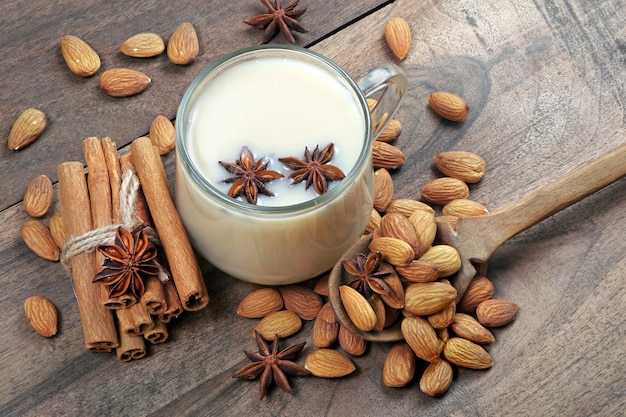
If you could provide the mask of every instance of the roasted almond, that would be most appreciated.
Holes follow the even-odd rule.
[[[89,77],[95,74],[100,69],[101,61],[99,56],[91,46],[77,36],[71,35],[66,35],[61,38],[61,53],[70,71],[82,77]]]
[[[66,237],[62,218],[61,213],[56,213],[50,218],[49,229],[52,237],[56,245],[61,248],[65,245]]]
[[[300,330],[302,326],[302,322],[299,316],[295,313],[289,310],[280,310],[269,314],[259,321],[255,329],[261,336],[264,340],[268,341],[272,340],[276,334],[281,339],[294,334]],[[254,337],[254,331],[251,336]]]
[[[100,88],[108,95],[114,97],[128,97],[139,93],[146,89],[151,84],[151,79],[145,74],[137,70],[125,68],[114,68],[106,71],[101,75],[100,82]]]
[[[20,231],[22,239],[29,249],[30,249],[37,255],[44,259],[52,261],[58,261],[60,256],[59,250],[51,235],[50,230],[42,222],[35,220],[29,220],[22,225]]]
[[[408,265],[414,258],[414,251],[410,244],[400,239],[391,237],[383,237],[373,238],[369,245],[369,249],[374,252],[379,252],[382,254],[383,260],[393,265]]]
[[[336,350],[328,349],[319,349],[309,353],[305,360],[304,367],[315,376],[325,378],[336,378],[348,375],[354,372],[356,368],[353,362],[346,356]]]
[[[352,287],[345,285],[341,285],[339,289],[341,301],[344,308],[350,319],[357,328],[363,331],[370,331],[374,329],[377,323],[377,319],[375,311],[364,296]]]
[[[407,55],[411,46],[411,33],[410,28],[406,20],[402,18],[397,17],[389,20],[386,24],[384,30],[384,36],[389,47],[395,56],[402,61]]]
[[[375,313],[377,318],[377,322],[375,326],[372,330],[375,331],[380,331],[385,328],[387,307],[380,294],[374,293],[373,292],[367,300],[372,307]]]
[[[40,136],[47,126],[47,116],[40,110],[32,108],[28,108],[20,114],[14,123],[9,134],[7,145],[12,150],[19,150],[30,144]]]
[[[170,38],[167,45],[167,54],[170,61],[175,64],[180,65],[187,65],[193,63],[199,52],[199,43],[196,31],[192,24],[188,22],[184,22],[175,29]]]
[[[415,210],[408,218],[409,221],[413,226],[421,246],[420,251],[415,255],[418,258],[423,255],[432,245],[435,239],[437,231],[437,227],[434,213],[430,213],[422,210]]]
[[[24,312],[32,328],[40,335],[46,337],[51,337],[57,333],[57,324],[58,318],[56,309],[52,302],[43,296],[36,295],[28,298],[24,303]]]
[[[325,274],[325,275],[318,279],[314,286],[313,290],[318,294],[324,296],[329,296],[328,282],[329,280],[330,274]]]
[[[436,264],[419,260],[414,260],[407,265],[395,267],[396,272],[403,278],[409,281],[416,282],[432,282],[439,278],[439,271]]]
[[[391,203],[387,209],[387,213],[399,213],[403,214],[407,218],[416,211],[422,211],[434,215],[435,211],[432,207],[425,203],[412,199],[394,199]]]
[[[392,177],[386,168],[379,168],[374,171],[373,178],[374,204],[375,209],[380,212],[384,212],[393,199],[394,191],[394,187]]]
[[[457,292],[454,287],[447,283],[435,281],[436,282],[416,283],[412,283],[405,288],[405,305],[404,310],[409,313],[421,316],[427,316],[438,312],[449,306],[456,298]]]
[[[456,199],[449,202],[443,206],[442,211],[442,215],[450,215],[460,217],[468,217],[485,215],[489,213],[485,206],[475,201],[468,199]]]
[[[417,365],[416,355],[408,344],[404,342],[398,342],[392,346],[387,355],[383,366],[382,375],[382,379],[384,384],[389,387],[403,387],[409,384],[413,380]]]
[[[482,325],[473,317],[464,313],[456,313],[450,325],[452,331],[458,336],[478,344],[485,344],[492,343],[495,339],[492,333]]]
[[[407,217],[399,213],[387,213],[381,220],[381,226],[380,228],[383,236],[396,238],[404,241],[412,247],[415,253],[420,253],[420,242],[414,227]]]
[[[508,300],[496,299],[490,299],[482,302],[476,307],[476,315],[479,322],[486,327],[498,327],[503,326],[511,322],[516,317],[518,310],[518,305]]]
[[[239,304],[237,308],[237,314],[242,317],[247,318],[262,318],[273,312],[281,310],[283,307],[283,299],[280,293],[276,288],[268,287],[256,290],[247,295]]]
[[[452,323],[455,316],[456,308],[456,302],[452,301],[448,306],[436,313],[428,315],[427,319],[429,322],[436,330],[446,328]]]
[[[439,273],[439,278],[442,278],[450,276],[459,271],[461,267],[461,259],[459,253],[453,246],[442,244],[433,246],[424,253],[419,259],[420,261],[433,263],[437,266]]]
[[[402,129],[402,125],[400,121],[396,119],[391,119],[388,123],[383,130],[376,139],[377,141],[386,142],[391,142],[398,138],[401,133]]]
[[[388,143],[380,141],[374,141],[372,148],[373,165],[374,169],[382,168],[391,169],[396,169],[400,167],[404,164],[406,157],[404,153],[398,148]]]
[[[153,57],[162,53],[165,49],[165,45],[163,39],[158,34],[149,32],[141,32],[143,33],[138,33],[125,40],[120,47],[120,52],[127,56],[140,58]]]
[[[339,345],[345,353],[351,356],[355,357],[363,355],[365,353],[367,346],[367,342],[360,336],[348,331],[345,327],[341,326],[339,330],[338,337]]]
[[[474,312],[479,304],[484,301],[492,298],[494,294],[494,285],[487,277],[476,277],[471,282],[457,306],[457,311],[465,313]]]
[[[434,328],[433,328],[428,321],[421,317],[415,316],[412,316],[403,318],[401,325],[401,331],[404,338],[415,354],[418,357],[429,362],[433,362],[438,359],[441,351],[441,345]]]
[[[338,337],[340,326],[332,307],[331,302],[326,302],[315,319],[313,326],[312,333],[313,344],[319,348],[328,348],[334,344]]]
[[[300,285],[289,285],[278,288],[281,294],[284,302],[285,308],[294,312],[304,320],[314,320],[318,314],[323,305],[323,301],[320,295],[314,292],[311,288]]]
[[[459,337],[451,337],[445,344],[443,350],[443,354],[446,359],[457,366],[473,369],[485,369],[490,368],[493,364],[493,360],[487,351],[479,345],[463,338]]]
[[[453,374],[453,369],[449,362],[443,359],[439,359],[430,364],[425,370],[420,379],[420,390],[431,397],[436,397],[445,393],[449,388],[452,382]]]
[[[23,201],[23,205],[24,209],[29,216],[36,218],[44,216],[47,213],[51,206],[53,198],[53,189],[51,179],[44,175],[39,175],[32,180],[26,190]]]
[[[455,199],[466,199],[469,195],[469,187],[463,181],[450,177],[442,177],[431,181],[421,188],[421,195],[423,199],[431,203],[443,206]]]
[[[432,110],[440,116],[448,120],[455,122],[461,122],[466,119],[470,109],[468,105],[463,98],[455,94],[448,92],[439,91],[431,94],[429,98],[429,104]]]
[[[464,182],[469,183],[477,183],[484,177],[486,170],[486,163],[484,159],[475,153],[463,151],[449,151],[442,152],[434,156],[434,163],[436,168],[445,175],[451,177],[459,179]]]
[[[388,307],[395,309],[402,309],[404,306],[404,287],[402,282],[394,267],[386,262],[382,262],[378,270],[387,271],[391,271],[391,273],[381,278],[387,286],[389,292],[385,294],[380,294],[381,298]]]
[[[159,151],[159,155],[165,155],[171,152],[175,147],[176,138],[175,137],[175,128],[172,122],[166,117],[162,115],[157,115],[152,122],[149,131],[149,136],[152,143]]]

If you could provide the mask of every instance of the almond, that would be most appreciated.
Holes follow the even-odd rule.
[[[24,312],[32,328],[40,335],[46,337],[51,337],[57,333],[57,324],[58,318],[56,309],[52,302],[43,296],[36,295],[28,298],[24,303]]]
[[[403,318],[401,325],[401,331],[404,338],[417,357],[430,362],[437,360],[441,351],[440,341],[434,329],[426,319],[416,316],[412,316]]]
[[[462,122],[467,116],[469,112],[469,107],[463,98],[453,93],[440,91],[431,94],[429,98],[429,104],[432,110],[440,116],[448,120],[455,122]]]
[[[452,331],[458,336],[478,344],[485,344],[492,343],[495,339],[492,333],[482,325],[473,317],[464,313],[456,313],[451,324]]]
[[[403,387],[409,384],[413,379],[416,369],[417,364],[416,355],[408,344],[404,342],[398,342],[393,345],[386,356],[382,372],[382,379],[384,384],[388,387]]]
[[[380,212],[384,212],[393,199],[394,189],[393,181],[390,174],[386,168],[379,168],[374,171],[373,178],[374,204],[375,209]]]
[[[475,311],[477,306],[484,301],[492,298],[494,294],[494,285],[487,277],[475,277],[466,290],[463,296],[459,302],[457,307],[457,311],[466,313]]]
[[[19,116],[14,123],[9,134],[7,146],[12,150],[19,150],[30,144],[40,136],[47,126],[47,116],[40,110],[32,108],[28,108],[23,112]]]
[[[58,261],[60,255],[59,250],[51,235],[50,230],[42,223],[36,220],[30,220],[23,224],[20,230],[21,236],[25,244],[37,255],[44,259],[52,261]]]
[[[100,69],[101,61],[99,55],[84,41],[78,37],[73,35],[66,35],[61,38],[61,53],[70,71],[82,77],[89,77],[95,74]]]
[[[340,326],[336,316],[333,310],[330,302],[326,302],[315,319],[313,326],[312,333],[313,344],[319,348],[329,348],[337,340]]]
[[[368,299],[369,304],[371,305],[375,313],[377,318],[377,322],[375,326],[372,330],[375,331],[380,331],[385,328],[387,307],[388,307],[381,297],[381,294],[373,293]],[[403,298],[402,303],[403,305]]]
[[[372,148],[373,165],[374,169],[382,168],[391,169],[396,169],[400,167],[404,164],[406,157],[404,153],[398,148],[388,143],[380,141],[374,141]]]
[[[382,220],[382,218],[380,214],[376,208],[373,208],[371,212],[370,217],[368,223],[364,232],[364,234],[370,234],[374,232],[375,230],[379,230],[380,228],[380,224]]]
[[[29,216],[36,218],[44,216],[47,213],[51,206],[53,197],[53,189],[51,179],[44,175],[39,175],[33,179],[27,188],[24,196],[23,203],[24,209]]]
[[[163,39],[157,33],[143,32],[142,33],[138,33],[125,40],[120,47],[120,52],[127,56],[140,58],[153,57],[162,53],[165,49],[165,45]]]
[[[484,177],[486,170],[486,163],[484,159],[475,153],[463,151],[449,151],[442,152],[434,156],[434,163],[436,168],[445,175],[451,177],[459,179],[464,182],[469,183],[477,183]]]
[[[137,70],[125,68],[114,68],[106,71],[101,75],[100,82],[100,88],[108,95],[114,97],[128,97],[139,93],[146,89],[151,84],[151,79],[145,74]]]
[[[407,219],[410,215],[416,211],[422,211],[434,215],[435,211],[432,207],[427,204],[420,201],[415,200],[411,199],[397,199],[392,201],[387,210],[388,213],[395,213],[395,212],[403,214]]]
[[[341,326],[339,330],[338,337],[339,344],[342,349],[349,355],[355,357],[363,355],[365,353],[367,346],[367,342],[360,336],[348,331],[345,327]]]
[[[411,46],[411,33],[410,28],[406,20],[402,18],[397,17],[389,20],[386,24],[384,30],[384,35],[387,43],[394,55],[401,60],[407,56]]]
[[[391,119],[388,123],[383,130],[376,139],[377,141],[386,142],[391,142],[398,138],[401,133],[402,129],[402,125],[400,121],[396,119]]]
[[[431,203],[443,206],[455,199],[464,199],[469,197],[469,188],[466,183],[455,178],[447,177],[442,177],[431,181],[424,186],[421,190],[421,195],[423,199]]]
[[[246,296],[239,304],[237,308],[237,314],[242,317],[247,318],[262,318],[273,312],[281,310],[283,307],[283,299],[279,291],[274,288],[269,287],[256,290]]]
[[[335,350],[329,349],[319,349],[309,353],[305,361],[304,367],[315,376],[325,378],[336,378],[348,375],[354,372],[356,368],[353,362],[346,356]]]
[[[370,331],[374,329],[377,323],[377,319],[375,311],[364,296],[352,287],[345,285],[341,285],[339,289],[340,291],[340,296],[343,307],[356,328],[363,331]]]
[[[187,65],[193,63],[199,52],[199,43],[196,31],[192,24],[188,22],[183,23],[175,29],[170,38],[167,45],[167,56],[172,63],[179,65]]]
[[[152,122],[149,131],[149,136],[152,143],[159,151],[159,155],[165,155],[171,152],[175,147],[176,137],[174,125],[168,118],[162,115],[157,115]]]
[[[443,350],[444,357],[453,364],[463,367],[473,369],[485,369],[490,368],[493,364],[493,360],[487,351],[479,345],[468,340],[458,337],[451,337],[445,344]]]
[[[313,290],[318,294],[324,296],[329,296],[328,282],[329,280],[330,274],[327,274],[322,277],[318,279],[314,286]]]
[[[405,305],[404,310],[409,313],[421,316],[427,316],[438,312],[449,306],[456,298],[457,292],[455,288],[449,284],[436,281],[437,282],[417,283],[412,283],[405,288]]]
[[[387,213],[381,220],[381,225],[380,229],[384,237],[393,237],[404,241],[412,247],[415,253],[419,253],[420,249],[420,242],[414,227],[407,217],[399,213]]]
[[[424,253],[419,259],[421,261],[433,263],[437,266],[439,273],[439,278],[448,277],[459,271],[461,267],[461,259],[459,253],[453,246],[442,244],[433,246]]]
[[[303,320],[314,320],[318,314],[323,305],[322,299],[320,295],[314,292],[311,288],[300,285],[289,285],[278,288],[284,300],[285,309],[295,312]]]
[[[264,340],[268,341],[272,340],[276,334],[281,339],[294,334],[300,330],[302,326],[302,322],[299,316],[295,313],[289,310],[282,310],[280,311],[272,312],[259,321],[255,329],[261,336]],[[251,336],[254,337],[254,331]]]
[[[518,305],[510,301],[499,299],[490,299],[482,302],[476,307],[476,313],[478,321],[483,325],[487,327],[498,327],[506,325],[516,317],[518,310]]]
[[[408,265],[414,258],[414,251],[410,244],[400,239],[391,237],[383,237],[372,239],[369,245],[369,249],[374,252],[379,252],[382,254],[383,260],[393,265]]]
[[[422,392],[432,397],[436,397],[445,393],[449,388],[452,382],[453,374],[453,369],[449,362],[443,359],[439,359],[429,365],[421,376],[419,385]]]
[[[428,315],[427,319],[432,326],[437,330],[442,329],[448,327],[452,323],[455,316],[456,308],[456,302],[452,301],[448,306],[436,313]]]
[[[485,206],[475,201],[467,199],[456,199],[449,202],[443,206],[442,211],[442,215],[450,215],[458,217],[468,217],[485,215],[489,213]]]
[[[432,282],[439,278],[439,271],[435,263],[418,260],[414,260],[407,265],[401,266],[396,266],[395,269],[401,277],[413,282]]]
[[[62,218],[61,213],[56,213],[50,218],[49,229],[52,237],[57,247],[61,248],[65,245],[66,237]]]
[[[415,210],[408,218],[409,221],[413,226],[421,246],[420,251],[416,255],[417,258],[421,257],[433,244],[437,231],[437,227],[434,213],[430,213],[422,210]]]

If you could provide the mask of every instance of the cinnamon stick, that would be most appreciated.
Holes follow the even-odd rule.
[[[130,146],[132,156],[153,221],[165,252],[176,288],[185,310],[193,311],[202,309],[208,304],[209,298],[200,268],[190,243],[184,226],[176,208],[170,192],[165,171],[159,154],[153,147],[149,138],[143,137],[134,140]]]
[[[101,144],[103,151],[109,178],[111,193],[111,219],[113,224],[121,223],[120,204],[121,176],[121,172],[120,160],[116,145],[109,136],[101,139]]]
[[[141,186],[137,193],[134,206],[136,215],[141,221],[147,224],[151,224],[152,222],[151,218],[145,198],[142,191]],[[132,161],[132,154],[125,154],[120,157],[120,161],[122,173],[130,171],[136,174],[136,170],[134,165]]]
[[[132,336],[142,335],[143,334],[154,327],[154,321],[142,303],[137,303],[128,307],[115,310],[118,319],[120,331]]]
[[[172,318],[177,318],[183,311],[182,305],[177,291],[174,283],[170,280],[164,284],[165,295],[167,306],[163,313],[159,314],[159,320],[165,323],[169,323]]]
[[[105,289],[98,285],[94,285],[92,281],[96,273],[95,262],[95,255],[92,251],[74,255],[70,261],[73,285],[77,300],[82,325],[86,348],[91,351],[98,352],[109,352],[120,345],[112,312],[103,305],[103,297]],[[79,162],[64,162],[57,166],[57,172],[59,180],[59,198],[65,233],[68,238],[78,237],[92,230],[89,197],[83,164]]]
[[[165,290],[163,285],[157,276],[149,275],[144,280],[144,285],[145,291],[141,298],[141,301],[150,315],[158,315],[164,313],[167,307],[167,302],[165,294]]]
[[[168,339],[169,335],[166,325],[162,322],[157,319],[154,320],[154,325],[152,329],[146,331],[143,335],[145,339],[149,341],[153,344],[163,343]]]
[[[124,362],[142,358],[146,355],[147,351],[146,350],[145,339],[141,335],[135,336],[129,335],[120,330],[119,334],[120,346],[116,350],[116,354],[118,359]]]

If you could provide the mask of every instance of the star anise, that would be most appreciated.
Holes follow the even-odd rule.
[[[159,271],[158,267],[153,261],[157,255],[156,247],[149,240],[144,231],[146,225],[142,223],[130,232],[122,227],[117,230],[114,244],[97,246],[98,251],[104,255],[105,259],[101,270],[96,275],[93,281],[103,283],[108,287],[109,297],[116,297],[128,293],[140,298],[144,292],[143,276],[158,275]]]
[[[228,171],[236,176],[223,180],[227,183],[233,183],[228,192],[229,196],[235,198],[244,195],[249,203],[256,204],[259,191],[266,196],[274,196],[274,193],[264,184],[275,179],[281,178],[284,176],[276,171],[266,170],[270,160],[266,157],[255,161],[252,153],[248,147],[243,147],[240,155],[240,159],[236,160],[234,164],[220,161],[218,162]]]
[[[295,171],[289,176],[295,184],[306,180],[306,190],[313,184],[315,191],[320,195],[324,194],[328,189],[328,181],[334,181],[341,180],[346,176],[338,167],[326,164],[331,160],[334,153],[334,144],[331,143],[320,152],[318,144],[312,154],[306,146],[303,161],[294,157],[280,158],[279,161]]]
[[[302,350],[307,342],[303,342],[284,349],[279,352],[279,340],[278,335],[275,335],[271,350],[268,345],[256,330],[255,335],[258,351],[253,353],[244,351],[246,355],[252,362],[237,372],[233,377],[248,380],[254,380],[260,377],[260,397],[263,398],[271,386],[273,382],[286,392],[293,392],[286,376],[299,376],[308,375],[309,371],[292,361]]]
[[[285,7],[281,7],[281,0],[275,0],[273,6],[269,0],[260,0],[269,12],[257,16],[243,22],[259,29],[265,29],[261,40],[258,44],[263,44],[267,43],[272,39],[281,31],[289,43],[296,43],[291,31],[292,30],[302,33],[310,31],[304,28],[297,20],[306,10],[306,8],[296,10],[295,8],[300,0],[294,0]]]
[[[354,277],[348,284],[355,289],[368,298],[374,293],[385,294],[389,294],[389,287],[381,277],[389,275],[393,271],[387,270],[380,270],[380,266],[382,259],[381,252],[372,252],[367,256],[362,253],[357,254],[356,259],[344,260],[342,263],[346,271]]]

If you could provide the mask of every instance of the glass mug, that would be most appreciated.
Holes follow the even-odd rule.
[[[246,48],[223,57],[201,73],[192,83],[181,101],[176,120],[177,163],[175,197],[178,210],[195,249],[217,268],[241,280],[264,285],[282,285],[300,282],[317,276],[331,269],[343,253],[357,241],[367,225],[373,206],[372,173],[372,143],[396,110],[407,88],[407,79],[402,70],[393,64],[377,67],[355,82],[337,65],[327,58],[309,50],[291,46],[275,45]],[[245,146],[257,161],[265,157],[269,162],[267,169],[282,173],[284,177],[264,183],[275,195],[271,197],[259,193],[257,205],[246,202],[246,197],[234,199],[227,194],[231,184],[223,181],[234,176],[218,162],[236,163]],[[306,181],[296,184],[288,177],[293,171],[277,160],[286,156],[304,160],[305,147],[312,153],[317,146],[320,152],[332,142],[335,152],[328,164],[338,166],[346,176],[342,180],[328,182],[328,191],[318,196],[313,187],[306,188]],[[366,98],[377,93],[378,103],[370,114]]]

